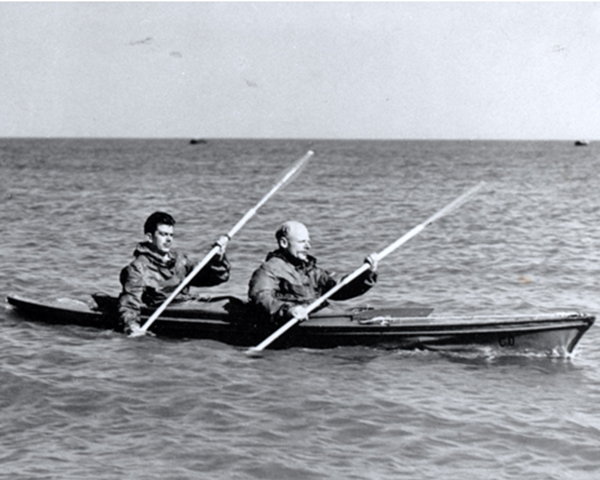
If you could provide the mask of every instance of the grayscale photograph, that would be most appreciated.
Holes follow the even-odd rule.
[[[600,3],[595,2],[0,2],[0,194],[6,222],[0,251],[3,273],[0,277],[0,480],[597,480],[600,475],[600,351],[596,318],[600,309]]]

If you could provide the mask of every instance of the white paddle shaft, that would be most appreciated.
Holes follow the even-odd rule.
[[[382,259],[397,249],[402,245],[415,236],[436,220],[463,204],[480,189],[484,186],[484,182],[482,182],[466,192],[424,222],[418,225],[384,249],[375,255],[377,261]],[[364,263],[352,273],[344,278],[335,286],[306,307],[307,314],[311,312],[337,292],[353,280],[369,269],[369,263]],[[247,353],[260,352],[287,331],[303,319],[292,318],[258,345],[249,349]]]
[[[287,182],[291,179],[310,158],[315,153],[309,150],[260,201],[244,215],[240,221],[227,233],[227,237],[230,239],[256,214],[259,208],[263,205]],[[141,327],[142,333],[147,331],[148,329],[174,299],[189,283],[212,259],[219,251],[220,248],[218,245],[213,247],[207,255],[195,267],[169,296],[156,310]]]

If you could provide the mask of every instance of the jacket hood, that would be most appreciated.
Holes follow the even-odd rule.
[[[167,262],[163,261],[163,256],[158,252],[156,250],[151,242],[143,242],[138,244],[133,253],[136,258],[140,256],[144,256],[148,258],[152,263],[163,266],[171,266],[175,261],[175,257],[172,251],[168,252],[169,258]]]
[[[316,258],[310,255],[307,255],[307,260],[305,261],[301,260],[290,255],[288,253],[286,250],[280,248],[280,249],[273,251],[269,252],[265,260],[268,261],[272,258],[278,258],[283,260],[295,266],[296,268],[301,267],[305,268],[309,267],[313,267],[317,264]]]

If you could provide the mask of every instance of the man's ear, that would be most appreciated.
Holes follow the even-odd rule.
[[[148,241],[152,243],[153,241],[153,235],[149,232],[145,234],[146,237]]]
[[[281,237],[279,240],[279,247],[286,250],[289,244],[288,239],[285,237]]]

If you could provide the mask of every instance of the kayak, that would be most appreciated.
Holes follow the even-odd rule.
[[[577,311],[554,312],[532,315],[445,316],[431,316],[433,308],[422,306],[407,305],[394,308],[380,308],[360,307],[349,309],[327,307],[311,315],[309,319],[297,325],[270,346],[275,349],[298,347],[313,348],[331,348],[347,346],[364,346],[391,349],[460,351],[482,349],[490,353],[513,354],[540,354],[566,357],[571,354],[586,331],[594,324],[595,316]],[[237,297],[223,296],[205,300],[170,305],[152,325],[149,330],[158,337],[209,339],[236,346],[255,346],[276,329],[258,325],[250,307]],[[13,295],[7,297],[7,301],[16,315],[24,319],[49,323],[115,330],[119,330],[116,312],[116,298],[105,294],[94,294],[90,303],[67,299],[44,303]],[[143,309],[142,317],[143,322],[153,313],[153,309]]]

